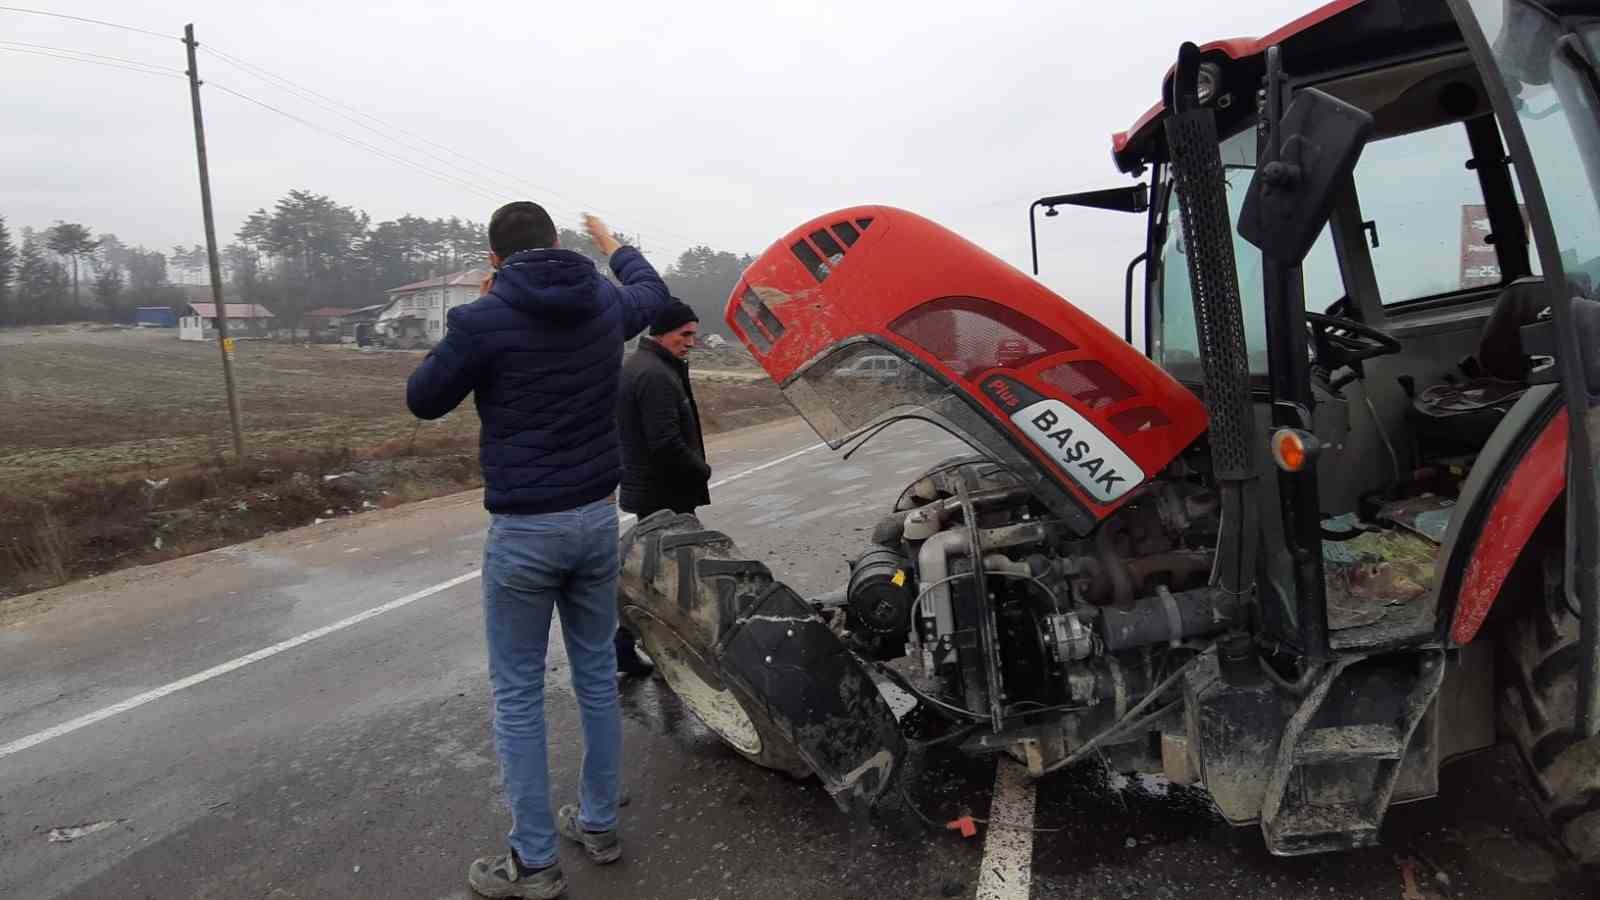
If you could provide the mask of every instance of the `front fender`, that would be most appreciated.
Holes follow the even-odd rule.
[[[842,810],[861,814],[875,805],[894,782],[907,750],[892,711],[859,661],[790,588],[778,582],[739,617],[734,629],[725,637],[720,652],[722,675],[765,704],[768,716],[783,729]]]
[[[1565,466],[1568,440],[1567,415],[1560,392],[1550,385],[1533,388],[1511,409],[1475,462],[1444,543],[1441,600],[1454,599],[1454,603],[1441,603],[1441,614],[1448,614],[1449,629],[1444,636],[1455,647],[1473,641],[1527,543],[1566,486]]]

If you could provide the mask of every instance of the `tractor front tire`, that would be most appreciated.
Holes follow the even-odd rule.
[[[708,729],[748,761],[802,780],[813,773],[782,728],[768,714],[766,704],[719,674],[717,662],[718,643],[733,625],[734,606],[718,595],[745,596],[757,595],[774,583],[770,571],[761,562],[742,560],[733,541],[721,533],[706,530],[694,515],[659,513],[646,518],[622,538],[621,613],[634,630],[669,687]],[[698,573],[709,568],[721,575],[716,581],[702,580]]]

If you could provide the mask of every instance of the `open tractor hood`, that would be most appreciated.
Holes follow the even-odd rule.
[[[918,418],[934,422],[1011,468],[1072,530],[1085,535],[1203,432],[1207,417],[1199,399],[1111,331],[1020,271],[928,219],[891,207],[861,206],[822,216],[788,233],[749,267],[730,298],[725,319],[812,427],[833,448],[898,418]]]

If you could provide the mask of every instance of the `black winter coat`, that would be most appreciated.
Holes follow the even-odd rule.
[[[617,487],[621,466],[615,415],[624,342],[642,331],[669,298],[664,282],[636,248],[621,247],[609,260],[621,286],[606,281],[587,257],[561,248],[513,253],[498,272],[490,292],[473,303],[449,310],[446,335],[409,379],[407,398],[412,413],[427,420],[443,416],[473,393],[481,422],[480,457],[485,483],[485,506],[494,513],[538,514],[575,508],[608,497]]]
[[[645,338],[623,364],[617,421],[621,438],[623,466],[619,503],[622,509],[642,516],[666,508],[684,514],[709,503],[708,483],[711,471],[707,464],[699,419],[688,375],[688,366],[655,341]]]

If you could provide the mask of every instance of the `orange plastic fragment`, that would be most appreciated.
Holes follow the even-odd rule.
[[[976,836],[977,832],[977,827],[970,815],[964,815],[947,823],[945,827],[949,830],[959,831],[963,838],[970,838]]]

